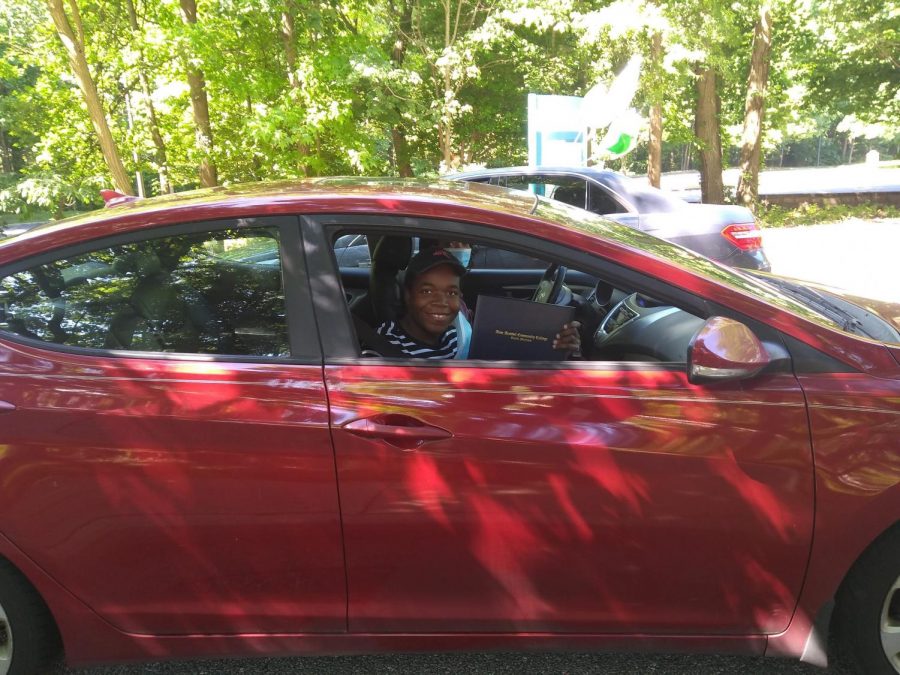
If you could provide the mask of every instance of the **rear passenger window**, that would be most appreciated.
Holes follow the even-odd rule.
[[[511,189],[523,190],[581,208],[586,208],[587,201],[586,194],[587,184],[585,180],[577,177],[550,175],[534,175],[522,176],[514,175],[501,178],[501,185]]]
[[[289,355],[281,261],[277,228],[256,228],[181,235],[106,248],[40,265],[0,279],[0,329],[33,339],[68,346],[97,349],[280,357]]]
[[[604,189],[592,184],[590,186],[590,210],[598,214],[602,215],[618,213],[625,211],[617,201]]]

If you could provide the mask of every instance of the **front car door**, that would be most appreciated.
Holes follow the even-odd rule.
[[[189,224],[122,236],[46,255],[0,272],[0,397],[15,409],[4,414],[0,431],[0,531],[37,564],[112,625],[123,631],[148,635],[341,632],[346,628],[345,580],[333,457],[319,347],[304,270],[300,264],[300,231],[297,217],[269,217]]]
[[[384,226],[381,220],[331,217],[312,222],[307,247],[318,321],[332,339],[325,342],[325,368],[341,498],[348,571],[349,628],[353,632],[439,633],[469,631],[500,633],[538,632],[748,635],[781,631],[787,626],[799,593],[811,540],[813,489],[811,450],[804,398],[790,369],[767,374],[752,381],[703,386],[688,383],[683,363],[599,362],[534,363],[444,362],[364,358],[341,337],[351,334],[332,259],[314,253],[327,250],[343,224]],[[507,243],[523,253],[564,260],[575,269],[599,272],[612,263],[526,237],[457,223],[421,221],[420,229]]]

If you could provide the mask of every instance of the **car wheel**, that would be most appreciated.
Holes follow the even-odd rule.
[[[56,629],[48,609],[21,574],[5,560],[0,560],[0,675],[30,675],[42,672],[56,654],[59,643]]]
[[[900,671],[900,532],[895,531],[876,541],[851,570],[837,595],[834,628],[838,657],[856,672],[878,675],[897,675]]]

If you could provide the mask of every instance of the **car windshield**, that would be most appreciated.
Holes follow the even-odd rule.
[[[887,342],[900,343],[900,332],[886,320],[866,308],[824,290],[793,280],[770,275],[758,275],[753,271],[749,271],[750,274],[767,284],[813,308],[836,323],[846,332]]]

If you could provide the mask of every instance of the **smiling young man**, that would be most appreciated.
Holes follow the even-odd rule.
[[[405,273],[404,286],[405,314],[397,321],[387,321],[377,328],[377,332],[385,337],[393,345],[410,357],[435,360],[452,359],[458,354],[457,331],[454,325],[461,303],[460,280],[466,269],[457,258],[442,247],[433,247],[421,251],[410,260]],[[554,348],[577,353],[580,346],[577,321],[563,326],[554,343]]]
[[[387,338],[389,342],[411,357],[437,360],[454,358],[457,353],[457,332],[453,325],[460,308],[460,278],[467,270],[456,258],[440,246],[421,251],[411,259],[407,267],[404,280],[404,299],[406,311],[398,321],[389,321],[378,327],[377,332]]]

